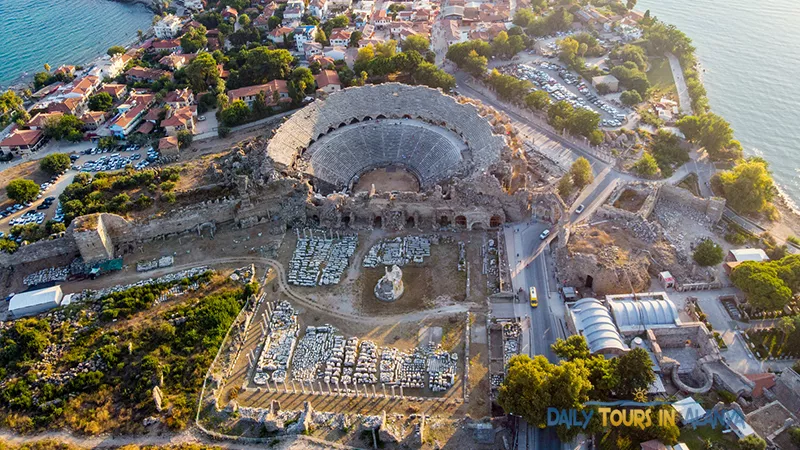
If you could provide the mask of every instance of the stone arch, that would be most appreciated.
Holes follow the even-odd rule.
[[[404,119],[412,119],[412,116],[409,114],[405,114],[401,117]]]
[[[312,224],[316,224],[315,225],[320,223],[320,220],[318,215],[315,214],[311,216],[311,220]]]
[[[345,227],[349,227],[349,226],[351,222],[351,216],[348,214],[346,214],[342,216],[341,220],[341,224]]]
[[[490,218],[490,225],[489,223],[490,228],[497,228],[501,226],[502,226],[503,222],[501,217],[497,215],[495,215]]]
[[[329,133],[335,131],[335,128],[332,126],[330,126],[327,131],[326,133]]]
[[[382,115],[384,114],[380,114],[375,118],[378,119],[386,119],[386,116]]]
[[[382,223],[382,217],[379,215],[378,215],[373,218],[373,228],[381,229],[383,224]]]
[[[346,126],[347,124],[346,122],[342,122],[338,127],[338,128],[342,128]]]
[[[439,220],[439,225],[442,227],[446,227],[451,225],[451,221],[449,217],[446,215],[442,215]]]
[[[359,122],[358,118],[352,118],[350,122],[351,126],[353,124],[359,123]]]
[[[363,119],[363,121],[370,121],[374,119],[370,116],[365,116]]]
[[[409,229],[414,228],[415,228],[416,224],[416,220],[414,216],[412,215],[411,215],[407,217],[406,222],[405,228]]]
[[[482,231],[486,230],[486,227],[484,223],[480,222],[476,222],[472,224],[471,230],[478,231]]]
[[[455,217],[455,226],[459,228],[466,229],[468,224],[467,219],[465,216],[461,215]]]

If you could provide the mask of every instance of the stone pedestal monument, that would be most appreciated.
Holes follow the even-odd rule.
[[[401,297],[404,291],[404,287],[402,279],[402,271],[397,265],[393,265],[391,269],[385,268],[385,274],[378,282],[375,287],[374,292],[377,298],[383,301],[394,301]]]

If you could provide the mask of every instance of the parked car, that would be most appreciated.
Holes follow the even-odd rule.
[[[549,229],[545,229],[539,236],[540,240],[544,240],[549,236],[550,232],[550,230]]]
[[[585,207],[585,205],[584,204],[580,204],[576,209],[575,212],[576,214],[580,214],[584,211]]]

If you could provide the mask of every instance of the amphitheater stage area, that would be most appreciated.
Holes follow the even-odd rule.
[[[370,171],[363,174],[355,184],[353,188],[353,193],[364,192],[369,192],[374,184],[376,193],[390,192],[394,191],[407,192],[419,192],[420,188],[420,184],[418,179],[414,174],[402,167],[395,165],[379,168]]]

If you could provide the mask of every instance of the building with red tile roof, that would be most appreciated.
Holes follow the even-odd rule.
[[[315,77],[318,89],[326,93],[331,93],[337,91],[341,89],[341,83],[337,72],[332,70],[323,70],[317,75]]]
[[[40,130],[24,130],[16,129],[4,139],[0,143],[0,149],[4,152],[9,152],[16,155],[27,154],[38,149],[44,143],[44,133]]]
[[[242,100],[251,107],[259,93],[264,92],[267,106],[275,106],[280,102],[291,101],[286,80],[273,80],[268,83],[260,85],[250,86],[240,88],[229,91],[228,95],[231,102],[238,100]],[[277,94],[278,101],[274,101]]]
[[[38,113],[25,124],[26,127],[32,130],[42,130],[46,124],[48,120],[62,116],[64,113],[57,111],[50,113]]]

